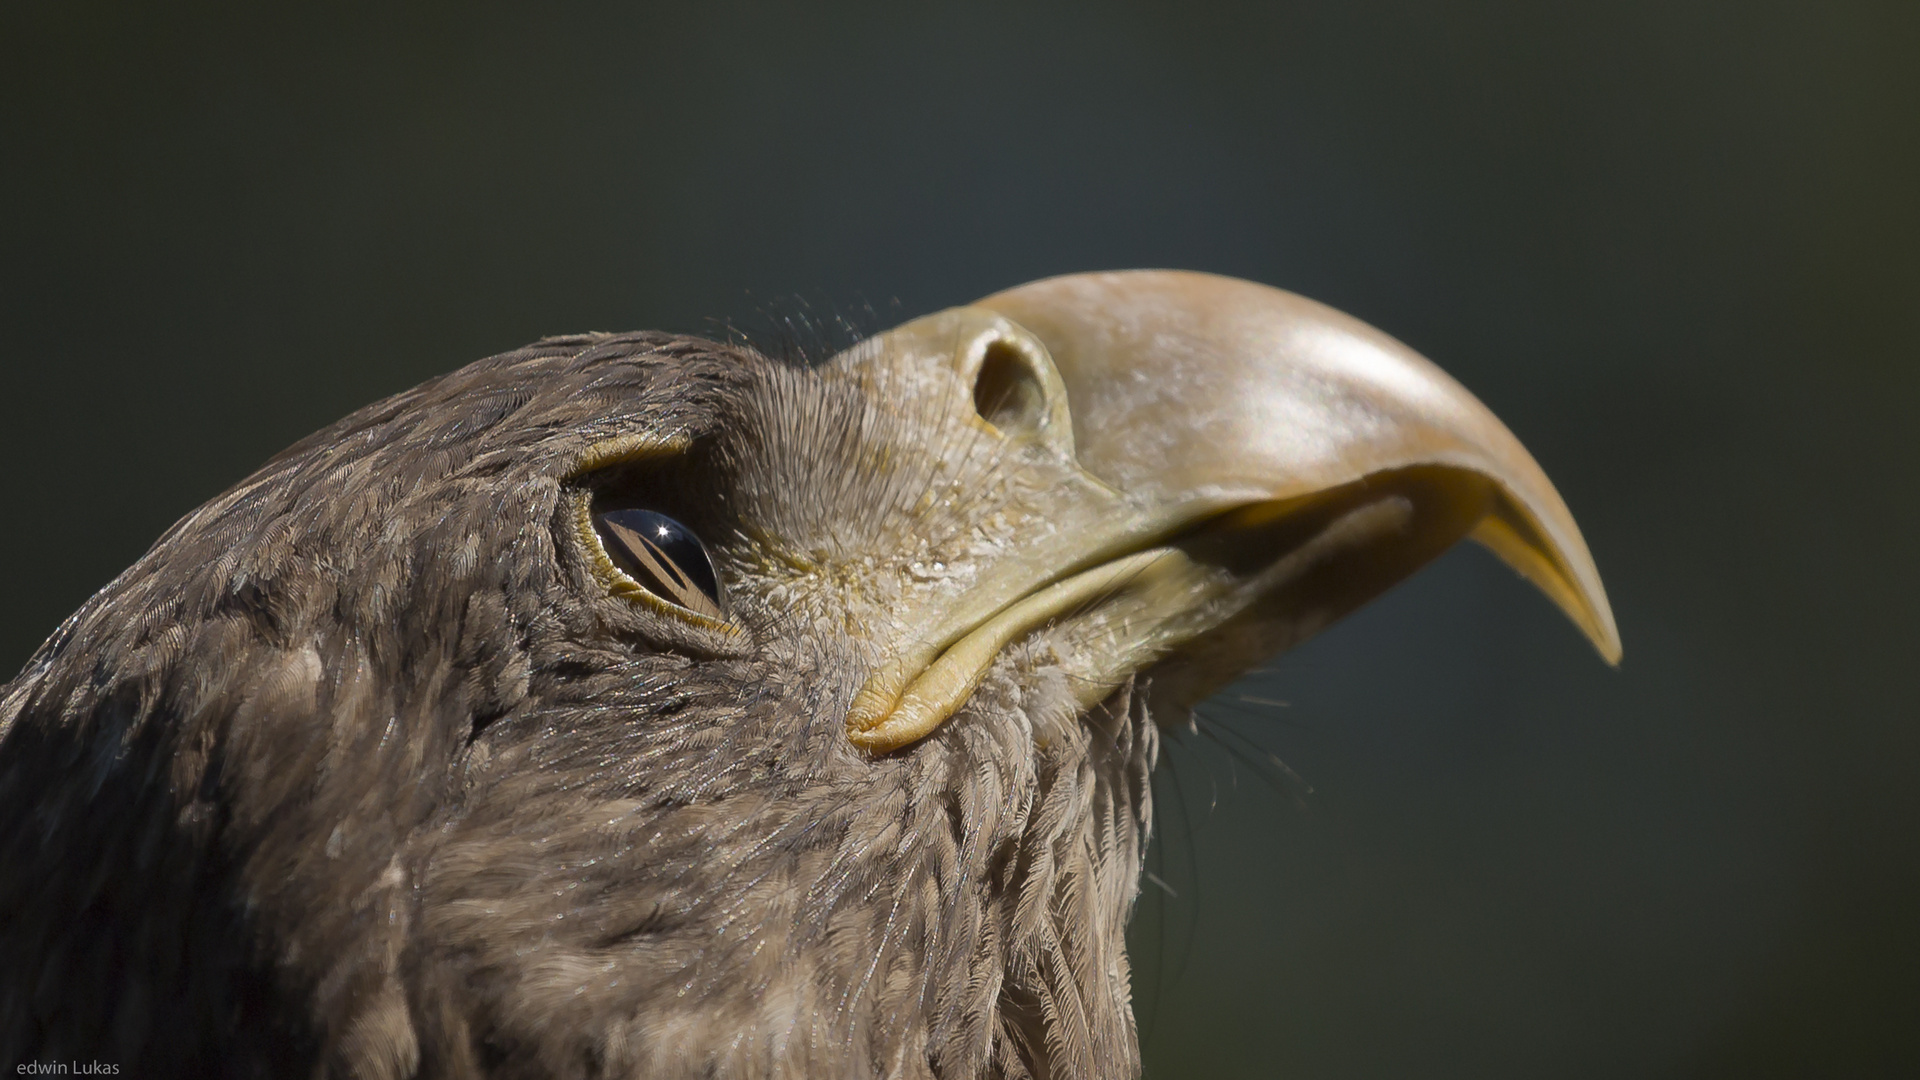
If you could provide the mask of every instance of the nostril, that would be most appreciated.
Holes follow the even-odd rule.
[[[1046,413],[1046,398],[1044,386],[1034,371],[1031,360],[1020,350],[1004,340],[996,340],[986,347],[974,388],[974,404],[979,415],[1003,433],[1010,436],[1035,432],[1042,426]]]

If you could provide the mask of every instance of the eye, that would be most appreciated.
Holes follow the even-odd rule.
[[[620,509],[594,514],[594,527],[614,565],[655,596],[712,620],[725,620],[725,600],[707,550],[698,537],[683,524],[661,513],[640,509]]]

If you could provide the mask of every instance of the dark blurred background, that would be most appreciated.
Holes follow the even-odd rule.
[[[150,6],[12,2],[0,17],[0,473],[8,508],[0,538],[0,664],[9,670],[176,518],[291,441],[372,399],[548,332],[643,327],[709,332],[799,313],[887,324],[1046,274],[1137,265],[1200,268],[1285,286],[1360,315],[1435,358],[1490,404],[1535,452],[1582,522],[1619,614],[1627,660],[1610,671],[1543,600],[1481,551],[1463,550],[1214,704],[1202,731],[1172,746],[1158,789],[1164,812],[1133,940],[1149,1077],[1885,1076],[1920,1068],[1920,718],[1914,678],[1920,304],[1920,4],[1286,2],[1233,6],[607,5]]]

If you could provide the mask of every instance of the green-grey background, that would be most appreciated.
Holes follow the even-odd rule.
[[[1240,7],[563,5],[133,7],[15,1],[0,18],[0,458],[6,493],[0,661],[9,669],[174,519],[301,435],[378,396],[548,332],[652,327],[701,331],[778,312],[874,309],[882,325],[1054,272],[1146,265],[1207,269],[1285,286],[1359,314],[1441,362],[1505,418],[1555,478],[1586,531],[1620,618],[1627,660],[1609,671],[1548,605],[1482,552],[1463,550],[1236,691],[1289,705],[1223,704],[1169,755],[1155,873],[1134,926],[1138,995],[1151,1077],[1883,1075],[1920,1067],[1920,723],[1915,701],[1916,339],[1920,324],[1920,4],[1281,2]],[[1224,727],[1274,750],[1313,790],[1220,750]]]

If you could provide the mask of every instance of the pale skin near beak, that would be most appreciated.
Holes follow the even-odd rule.
[[[835,358],[833,366],[862,378],[962,392],[994,432],[1077,464],[1078,481],[1062,486],[1058,535],[1009,556],[968,595],[932,618],[934,629],[887,659],[855,699],[847,719],[849,738],[872,753],[899,749],[930,733],[959,708],[1009,641],[1097,604],[1109,625],[1080,680],[1089,706],[1134,673],[1151,668],[1153,708],[1163,722],[1175,722],[1222,683],[1317,631],[1469,535],[1547,593],[1611,664],[1620,659],[1620,641],[1596,568],[1565,503],[1518,440],[1462,386],[1400,342],[1331,308],[1269,286],[1196,272],[1133,271],[1072,275],[1039,281],[906,324]]]

